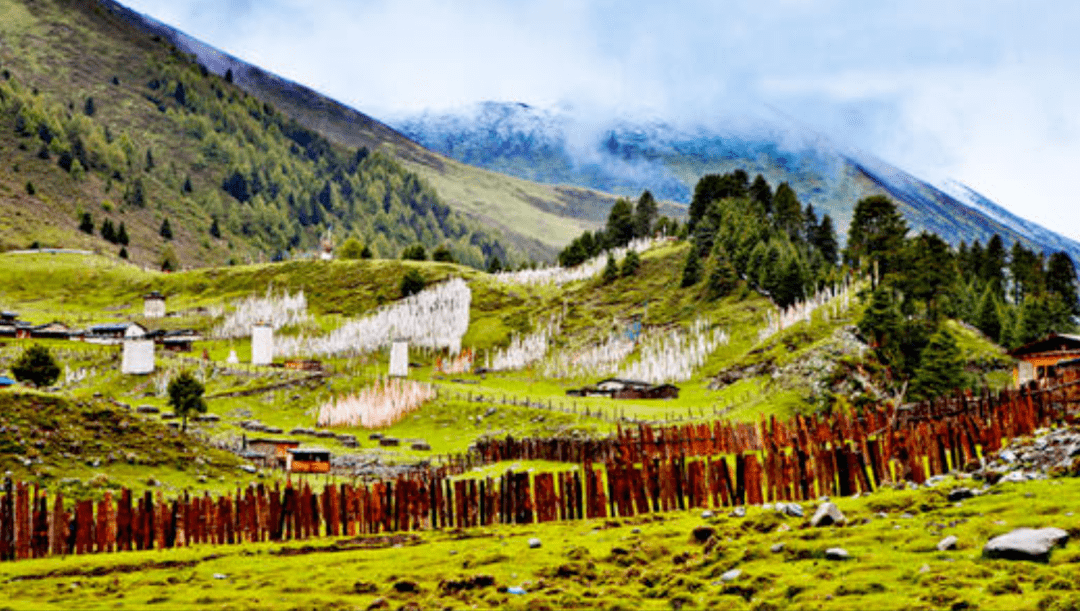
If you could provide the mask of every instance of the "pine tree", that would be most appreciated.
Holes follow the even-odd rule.
[[[714,261],[714,266],[707,281],[707,295],[710,300],[715,300],[728,295],[737,286],[738,276],[734,268],[723,249],[719,247],[714,250],[712,257]]]
[[[787,233],[792,242],[798,242],[802,240],[802,231],[804,224],[804,214],[800,203],[793,189],[784,181],[779,185],[773,198],[773,218],[776,227]]]
[[[145,171],[150,172],[155,166],[155,164],[151,149],[148,148],[146,151]]]
[[[100,234],[102,238],[111,243],[116,243],[116,234],[114,226],[110,219],[106,218],[102,223],[100,230]]]
[[[1046,291],[1052,295],[1058,295],[1073,317],[1080,315],[1080,301],[1078,301],[1078,286],[1076,270],[1072,260],[1067,253],[1060,251],[1050,255],[1047,266],[1046,281]]]
[[[129,254],[126,248],[127,247],[122,247],[119,252],[118,255],[121,259],[128,260],[129,258]]]
[[[658,211],[658,207],[655,199],[649,190],[645,190],[639,198],[634,211],[634,232],[636,238],[651,237]]]
[[[770,185],[762,175],[758,174],[755,178],[749,189],[751,201],[755,202],[761,205],[765,214],[771,214],[772,210],[772,202],[773,196]]]
[[[87,97],[85,101],[84,108],[84,114],[89,117],[92,117],[96,112],[94,100],[92,97]]]
[[[81,217],[81,221],[79,227],[81,231],[87,234],[92,235],[95,229],[91,214],[88,212],[84,212]]]
[[[983,282],[991,285],[996,295],[1000,301],[1004,301],[1005,278],[1004,273],[1006,262],[1006,251],[1001,235],[995,234],[988,243],[981,256],[979,275]]]
[[[165,218],[159,230],[159,235],[165,239],[170,240],[174,237],[169,222],[168,218]]]
[[[213,238],[220,238],[221,236],[220,228],[216,217],[212,219],[212,223],[209,229],[209,233]]]
[[[633,213],[630,202],[624,198],[619,198],[613,206],[609,214],[606,227],[606,233],[610,247],[616,247],[625,246],[635,237],[635,225]]]
[[[608,284],[616,280],[619,275],[619,268],[613,255],[609,254],[606,265],[603,271],[602,280],[604,284]]]
[[[621,277],[627,277],[635,275],[641,264],[641,259],[637,251],[629,250],[623,260],[620,272]]]
[[[944,325],[930,339],[929,343],[922,352],[921,361],[913,379],[911,388],[913,398],[932,398],[965,386],[963,362],[959,347],[955,339]]]
[[[694,285],[700,280],[701,270],[701,262],[696,248],[692,246],[689,251],[682,275],[681,282],[681,286],[685,288]]]
[[[895,268],[899,260],[898,256],[902,248],[908,228],[907,224],[892,201],[884,196],[878,195],[862,199],[857,203],[848,232],[847,246],[844,252],[844,260],[854,267],[866,271],[871,270],[876,262],[879,280]]]
[[[125,246],[129,244],[129,237],[127,233],[125,223],[121,222],[115,236],[115,243]]]
[[[987,286],[980,300],[976,316],[977,321],[976,326],[988,337],[998,344],[1002,343],[1002,324],[1000,316],[998,312],[998,303],[993,292],[989,286]]]

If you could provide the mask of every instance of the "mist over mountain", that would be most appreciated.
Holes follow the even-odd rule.
[[[866,152],[847,148],[766,108],[753,118],[732,119],[727,128],[677,126],[657,119],[597,118],[594,112],[587,119],[568,106],[551,109],[533,107],[524,103],[485,102],[448,111],[432,111],[389,118],[389,125],[429,149],[468,163],[540,182],[583,186],[632,197],[648,189],[659,199],[688,204],[697,180],[706,173],[723,173],[742,167],[752,176],[760,173],[774,186],[788,181],[802,202],[831,215],[841,233],[845,232],[857,200],[872,194],[884,194],[895,200],[914,231],[932,230],[954,245],[978,240],[984,243],[997,232],[1008,242],[1019,240],[1035,250],[1068,252],[1075,260],[1080,260],[1080,244],[1011,213],[970,188],[954,182],[939,186],[929,183]]]

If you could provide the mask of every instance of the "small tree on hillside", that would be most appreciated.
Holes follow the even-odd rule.
[[[620,276],[627,277],[634,275],[640,267],[641,263],[640,255],[635,250],[629,250],[623,260],[620,272]]]
[[[168,240],[172,239],[173,235],[170,224],[168,218],[165,218],[160,228],[159,232],[160,236]]]
[[[42,387],[51,385],[59,378],[60,368],[47,348],[36,344],[25,350],[12,367],[12,371],[18,381],[29,381],[37,387]]]
[[[433,251],[432,257],[433,261],[451,263],[455,262],[452,253],[447,245],[442,244]]]
[[[169,382],[167,389],[169,396],[169,404],[176,414],[182,418],[182,431],[186,431],[186,422],[189,414],[196,413],[204,413],[208,410],[203,395],[205,390],[203,385],[189,371],[183,371]]]
[[[681,286],[685,288],[694,285],[700,280],[701,270],[701,262],[696,248],[691,247],[689,251],[683,271],[681,282]]]
[[[402,297],[407,297],[420,292],[425,288],[426,284],[425,280],[418,270],[414,269],[410,269],[403,277],[400,286],[400,293]]]
[[[84,212],[81,217],[81,221],[79,227],[82,232],[92,235],[94,232],[94,225],[91,214],[88,212]]]
[[[604,284],[608,284],[616,280],[619,275],[619,270],[615,259],[613,255],[609,254],[606,265],[603,271],[602,280]]]
[[[922,355],[921,362],[916,372],[912,385],[912,397],[917,398],[932,398],[966,385],[964,377],[963,362],[959,347],[951,333],[944,326],[932,336]]]
[[[349,260],[361,259],[364,246],[359,240],[354,237],[350,237],[338,248],[337,252],[338,258]]]
[[[115,236],[116,240],[116,243],[125,246],[129,244],[129,239],[124,222],[121,222]]]

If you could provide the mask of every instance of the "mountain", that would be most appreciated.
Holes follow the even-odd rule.
[[[496,168],[492,171],[466,165],[420,146],[386,124],[304,86],[280,77],[221,51],[150,17],[131,10],[112,0],[99,0],[100,6],[135,30],[157,37],[190,56],[210,73],[223,77],[229,75],[233,84],[259,100],[269,104],[301,125],[320,134],[331,142],[352,149],[363,147],[384,151],[427,182],[449,206],[503,234],[526,257],[548,260],[571,239],[587,228],[595,228],[604,221],[615,197],[608,193],[572,185],[541,184],[508,176]]]
[[[397,257],[403,248],[419,242],[429,249],[447,243],[457,260],[480,267],[496,256],[504,261],[549,260],[569,239],[602,220],[583,212],[609,208],[615,197],[584,188],[541,185],[468,166],[426,150],[380,122],[310,90],[240,61],[109,0],[0,0],[0,168],[0,249],[59,246],[125,255],[140,264],[194,266],[312,254],[328,232],[339,242],[353,236],[372,246],[376,256]],[[123,240],[114,235],[123,226]]]
[[[690,201],[696,181],[705,174],[744,169],[752,176],[761,173],[774,188],[781,182],[789,182],[803,203],[811,203],[819,214],[829,212],[841,233],[847,229],[856,201],[871,194],[884,194],[895,200],[914,232],[930,230],[952,243],[986,241],[997,232],[1008,242],[1017,240],[1039,251],[1067,251],[1073,259],[1080,262],[1080,244],[1014,215],[964,185],[935,186],[862,151],[846,150],[820,135],[770,111],[751,119],[740,119],[732,128],[679,127],[660,120],[589,119],[569,107],[542,109],[519,103],[486,102],[452,110],[399,116],[389,121],[397,130],[426,147],[465,162],[541,182],[579,185],[631,197],[648,188],[656,197],[686,204]]]

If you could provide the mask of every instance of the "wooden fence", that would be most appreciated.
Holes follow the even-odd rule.
[[[443,466],[383,481],[325,486],[318,494],[306,482],[253,486],[214,498],[207,494],[165,500],[160,493],[138,496],[122,489],[116,497],[69,502],[38,487],[6,479],[0,498],[0,560],[216,544],[297,540],[323,536],[352,536],[372,533],[631,516],[642,513],[812,499],[822,495],[844,496],[875,489],[885,482],[907,479],[920,482],[998,450],[1003,439],[1026,434],[1054,422],[1076,422],[1073,406],[1080,402],[1080,383],[1045,390],[952,398],[905,409],[874,408],[858,416],[848,411],[825,417],[797,417],[786,422],[771,418],[755,425],[720,422],[669,427],[638,426],[603,440],[490,440],[477,446],[484,460],[544,458],[578,463],[575,469],[546,473],[508,472],[498,478],[464,479],[450,476],[460,469]]]

